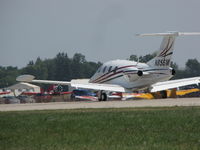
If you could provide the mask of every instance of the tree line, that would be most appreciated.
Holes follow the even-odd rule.
[[[36,60],[37,61],[30,61],[26,66],[26,67],[19,69],[16,67],[8,66],[10,67],[0,67],[0,88],[3,88],[11,85],[16,83],[16,77],[23,74],[29,74],[33,75],[38,79],[53,80],[70,81],[71,79],[82,78],[87,78],[91,77],[91,75],[95,73],[96,69],[100,67],[101,63],[102,62],[96,62],[86,61],[85,56],[79,53],[73,54],[75,55],[71,58],[68,57],[67,53],[58,53],[55,58],[42,60],[39,56]]]
[[[26,66],[26,67],[20,69],[16,67],[10,66],[6,67],[0,66],[0,88],[3,88],[11,85],[16,83],[16,77],[22,74],[29,74],[33,75],[38,79],[52,80],[69,81],[72,79],[81,78],[90,78],[102,64],[101,62],[94,62],[88,61],[86,60],[84,55],[77,53],[71,58],[68,57],[67,53],[58,53],[55,57],[51,59],[47,59],[43,60],[39,57],[34,61],[30,61]],[[177,79],[181,78],[190,77],[200,76],[200,62],[196,59],[188,59],[188,60],[185,65],[185,69],[179,69],[178,65],[176,63],[172,63],[172,67],[176,70],[176,74],[173,78],[173,79]],[[154,52],[153,54],[149,54],[144,56],[140,56],[132,55],[127,59],[142,62],[147,62],[157,55]]]

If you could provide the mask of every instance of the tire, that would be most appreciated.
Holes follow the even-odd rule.
[[[168,98],[167,97],[167,91],[165,89],[164,91],[160,91],[161,97],[164,99]]]
[[[107,101],[107,97],[106,93],[102,93],[101,98],[102,96],[102,101]]]
[[[97,100],[102,101],[107,101],[107,94],[101,91],[100,94],[99,99]]]

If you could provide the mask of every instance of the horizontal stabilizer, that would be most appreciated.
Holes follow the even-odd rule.
[[[159,33],[154,33],[140,34],[136,34],[136,36],[175,36],[190,35],[200,35],[200,32],[179,32],[173,31],[173,32]]]

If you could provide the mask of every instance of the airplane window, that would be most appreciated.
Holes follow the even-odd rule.
[[[103,70],[103,74],[106,70],[107,66],[105,66]]]
[[[108,72],[110,72],[112,68],[112,66],[110,66],[108,70]]]
[[[116,72],[117,68],[118,69],[117,65],[113,71]]]

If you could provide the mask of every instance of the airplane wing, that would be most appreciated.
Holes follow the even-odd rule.
[[[68,85],[75,88],[81,88],[85,89],[100,90],[110,91],[119,92],[126,92],[126,89],[123,87],[118,85],[110,84],[101,84],[93,83],[89,83],[89,79],[79,79],[71,80],[70,82],[64,81],[59,81],[43,80],[36,80],[34,79],[35,77],[31,75],[22,75],[18,77],[17,76],[16,80],[22,82],[40,83],[47,84],[51,84],[64,85]]]
[[[121,86],[112,84],[102,84],[92,83],[86,82],[88,83],[83,83],[79,82],[78,78],[77,80],[72,80],[71,82],[71,86],[77,88],[91,89],[96,90],[112,91],[119,92],[126,92],[125,88]]]
[[[151,92],[163,91],[164,90],[171,89],[183,86],[194,84],[199,84],[200,82],[200,77],[195,77],[191,78],[187,78],[183,79],[172,80],[168,81],[160,82],[157,83],[152,85],[151,90]]]
[[[93,83],[89,83],[89,79],[79,79],[71,80],[70,82],[64,81],[60,81],[42,80],[36,80],[34,79],[35,77],[31,75],[22,75],[16,78],[17,81],[24,82],[39,83],[48,84],[67,85],[68,85],[75,88],[79,88],[97,90],[101,90],[117,92],[130,92],[123,87],[119,85],[109,84],[103,84]],[[200,77],[195,77],[193,78],[189,78],[174,80],[167,81],[161,82],[156,83],[151,86],[151,92],[163,91],[164,90],[175,88],[182,86],[184,86],[194,84],[199,84],[200,82]]]

